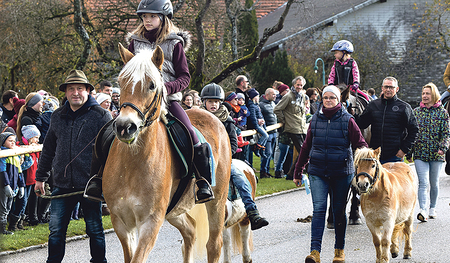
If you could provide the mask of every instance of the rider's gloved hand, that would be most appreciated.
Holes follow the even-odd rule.
[[[359,88],[359,83],[355,82],[354,84],[350,86],[351,91],[356,92]]]

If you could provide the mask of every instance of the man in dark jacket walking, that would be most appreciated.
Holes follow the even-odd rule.
[[[277,123],[277,118],[274,112],[275,103],[274,102],[276,98],[275,90],[272,88],[268,88],[265,92],[264,96],[260,100],[259,106],[262,114],[265,121],[266,126],[273,125]],[[266,143],[265,148],[261,157],[260,176],[262,178],[268,178],[273,176],[269,172],[270,161],[273,153],[277,138],[277,129],[268,132],[269,137]]]
[[[108,111],[100,107],[96,100],[88,94],[94,88],[88,81],[84,73],[79,70],[72,70],[64,83],[58,88],[66,94],[67,102],[61,107],[53,112],[49,129],[45,138],[36,176],[36,183],[35,190],[39,195],[45,194],[44,182],[48,180],[50,171],[53,167],[54,172],[53,177],[53,187],[52,196],[71,193],[83,190],[89,179],[90,165],[92,158],[92,147],[99,130],[112,118]],[[67,227],[70,221],[71,211],[79,201],[83,210],[86,224],[86,232],[90,239],[91,262],[106,262],[105,251],[105,240],[102,222],[101,203],[88,200],[79,195],[75,195],[67,197],[51,199],[51,215],[49,225],[50,232],[48,244],[48,257],[47,262],[61,262],[65,252],[65,242]]]
[[[399,99],[396,94],[399,89],[397,80],[392,77],[388,77],[383,80],[381,98],[371,101],[361,115],[356,117],[357,123],[361,130],[366,128],[371,124],[371,138],[369,147],[374,149],[381,147],[380,163],[402,161],[404,157],[410,150],[415,141],[418,130],[418,125],[412,110],[411,106],[407,103]]]

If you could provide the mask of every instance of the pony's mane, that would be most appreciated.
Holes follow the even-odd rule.
[[[165,93],[162,76],[160,71],[154,64],[151,59],[153,54],[153,51],[149,49],[144,49],[139,52],[129,61],[125,65],[119,74],[120,78],[124,79],[128,79],[128,81],[123,89],[125,89],[130,85],[132,89],[132,95],[136,91],[134,90],[138,82],[141,82],[141,93],[145,89],[149,87],[148,79],[152,80],[157,90]],[[132,83],[132,85],[128,84]]]
[[[355,153],[354,160],[354,164],[356,165],[362,160],[366,158],[375,158],[371,155],[373,155],[373,150],[369,148],[359,148]]]

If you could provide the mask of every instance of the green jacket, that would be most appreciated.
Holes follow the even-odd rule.
[[[284,132],[295,134],[307,134],[306,117],[306,103],[308,102],[308,98],[305,94],[301,93],[301,99],[297,101],[294,92],[290,91],[290,92],[283,96],[279,103],[275,106],[274,111],[277,117],[278,121],[284,124]]]

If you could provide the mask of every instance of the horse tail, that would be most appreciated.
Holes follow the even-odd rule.
[[[196,224],[195,230],[196,232],[196,240],[194,246],[193,252],[196,259],[200,259],[205,258],[206,254],[206,245],[209,238],[209,225],[208,216],[205,204],[198,204],[192,209],[187,213],[195,220]]]

